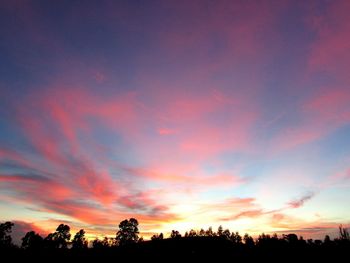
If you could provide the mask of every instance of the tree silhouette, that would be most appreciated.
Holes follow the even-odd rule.
[[[161,240],[163,240],[164,236],[163,237],[163,233],[158,234],[160,235],[156,234],[154,234],[151,238],[152,241]]]
[[[70,231],[70,227],[69,226],[64,224],[60,224],[54,233],[50,233],[44,240],[45,246],[49,248],[67,248],[68,243],[71,237]]]
[[[111,247],[111,243],[108,237],[104,237],[104,238],[101,242],[102,246],[106,248],[109,247]]]
[[[93,240],[92,243],[92,247],[95,249],[100,249],[104,247],[103,243],[102,242],[102,241],[97,238]]]
[[[286,234],[288,235],[283,235],[283,237],[290,245],[294,245],[298,244],[298,236],[295,234]]]
[[[206,232],[206,236],[211,237],[209,236],[214,236],[214,234],[212,228],[213,227],[209,227],[207,231]]]
[[[44,239],[44,247],[47,248],[51,249],[56,248],[58,248],[58,245],[57,247],[56,242],[54,238],[54,233],[51,233],[47,235]]]
[[[105,247],[113,247],[118,245],[118,243],[116,239],[114,238],[103,237],[105,238],[102,241],[102,245]]]
[[[227,240],[230,240],[231,233],[229,229],[225,229],[222,233],[221,237]]]
[[[257,238],[256,243],[260,246],[269,245],[270,240],[271,238],[269,234],[261,233],[263,234],[259,235],[258,240]]]
[[[40,249],[43,245],[43,238],[38,234],[33,231],[30,231],[26,233],[26,234],[22,239],[22,243],[21,247],[25,249]]]
[[[245,234],[243,239],[246,246],[251,248],[252,247],[255,245],[254,239],[248,234],[247,233]]]
[[[175,230],[172,230],[171,233],[170,238],[181,238],[181,233],[180,235],[179,231]]]
[[[138,227],[138,222],[135,218],[131,218],[128,220],[126,219],[119,224],[119,229],[116,235],[116,239],[120,245],[123,245],[132,243],[136,243],[138,240],[138,236],[139,232]]]
[[[197,232],[194,230],[192,228],[188,234],[188,237],[196,237],[197,236]]]
[[[218,236],[222,236],[223,232],[223,228],[221,224],[218,228],[217,234]]]
[[[75,235],[72,241],[72,248],[75,249],[82,249],[87,248],[88,243],[85,237],[85,231],[82,229],[75,234]]]
[[[55,239],[57,243],[59,248],[67,248],[67,244],[69,241],[71,237],[70,231],[70,227],[67,225],[61,224],[57,227],[54,238]]]
[[[231,241],[235,244],[242,244],[242,238],[237,231],[236,233],[232,232],[230,238]]]
[[[0,247],[8,247],[12,246],[12,238],[11,236],[12,228],[14,225],[14,223],[8,221],[4,223],[1,223],[0,226]]]
[[[329,244],[332,242],[329,235],[326,235],[324,239],[324,244],[328,245]]]

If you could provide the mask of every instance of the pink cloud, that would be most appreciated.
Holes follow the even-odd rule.
[[[239,210],[234,215],[227,217],[221,219],[225,221],[237,220],[241,218],[257,218],[264,217],[268,216],[272,214],[273,222],[278,221],[282,221],[284,217],[283,211],[289,210],[290,209],[294,209],[302,207],[305,203],[313,198],[315,194],[313,193],[309,193],[297,199],[292,200],[288,202],[286,206],[271,210],[267,210],[262,208],[262,206],[256,203],[256,199],[252,198],[248,198],[240,199],[241,198],[233,199],[229,199],[224,202],[224,207],[228,207],[228,211],[233,210],[231,211]]]
[[[311,27],[317,32],[317,39],[312,46],[312,50],[309,62],[309,66],[312,71],[322,71],[328,74],[334,74],[337,78],[341,77],[341,79],[349,81],[348,73],[350,54],[349,50],[350,46],[349,42],[350,38],[348,33],[350,29],[350,23],[348,17],[348,13],[350,9],[350,4],[346,1],[336,1],[328,4],[326,12],[321,15],[314,15],[312,20],[310,22]]]
[[[95,199],[105,204],[109,204],[115,199],[114,192],[119,190],[117,183],[112,180],[108,172],[100,169],[96,169],[96,164],[82,152],[82,144],[78,136],[82,131],[89,131],[89,123],[84,120],[85,117],[94,117],[92,107],[97,106],[91,97],[79,90],[68,90],[64,92],[61,91],[52,94],[46,93],[43,97],[36,99],[38,106],[32,111],[19,111],[19,119],[26,134],[32,143],[38,150],[40,157],[44,159],[49,169],[59,170],[62,178],[59,180],[64,180],[69,184],[76,183],[85,193],[89,193]],[[71,98],[76,96],[82,99],[82,103],[73,103]],[[38,115],[40,111],[45,111],[47,115]],[[65,174],[69,174],[72,177],[68,179]],[[100,106],[100,110],[103,112],[104,108]]]
[[[263,213],[261,207],[256,203],[256,199],[251,197],[245,198],[240,198],[236,197],[234,198],[229,198],[218,202],[214,202],[209,204],[207,204],[200,208],[201,212],[208,211],[219,211],[224,212],[231,215],[223,218],[219,218],[219,220],[229,221],[232,220],[236,220],[241,217],[245,216],[250,217],[255,215],[259,209],[261,215]]]
[[[305,20],[308,29],[312,31],[316,35],[313,41],[310,45],[310,51],[307,60],[307,66],[304,79],[301,83],[304,90],[296,89],[299,94],[304,94],[296,106],[293,113],[297,119],[281,130],[273,142],[276,151],[287,150],[319,140],[324,138],[341,127],[350,123],[350,107],[348,102],[350,99],[350,93],[348,88],[350,84],[350,80],[348,72],[350,65],[350,40],[349,36],[350,24],[348,17],[350,6],[346,1],[334,1],[327,4],[323,13],[313,13],[316,9],[310,12],[310,16]],[[320,87],[319,83],[322,78],[326,79]]]
[[[315,193],[311,193],[306,195],[298,199],[290,201],[289,203],[288,201],[288,205],[292,208],[298,208],[304,205],[304,203],[308,201],[313,198],[314,194]]]
[[[176,133],[176,130],[167,128],[159,128],[158,130],[158,134],[161,135],[171,135]]]
[[[336,87],[332,88],[327,88],[329,89],[324,88],[305,102],[300,108],[299,112],[301,120],[293,127],[285,128],[273,141],[277,150],[285,150],[293,148],[297,146],[306,144],[323,138],[332,132],[345,125],[350,123],[350,107],[348,101],[350,101],[350,91],[346,89]]]
[[[250,218],[254,218],[259,217],[265,214],[264,213],[261,209],[260,209],[256,209],[258,210],[247,210],[239,213],[232,217],[228,218],[224,218],[225,221],[236,220],[246,217]]]
[[[36,169],[39,171],[41,171],[40,167],[36,167],[34,160],[32,160],[26,156],[25,155],[13,150],[4,148],[0,148],[0,160],[11,161],[15,162],[15,163],[19,164],[23,167],[25,167],[29,169]]]
[[[350,90],[343,88],[330,88],[322,92],[322,93],[315,97],[306,104],[304,106],[304,111],[311,114],[314,117],[318,119],[322,119],[323,123],[328,126],[336,128],[340,126],[350,122],[350,108],[349,104],[350,96]]]
[[[334,173],[329,176],[324,180],[320,184],[320,188],[323,189],[327,189],[333,187],[346,187],[350,184],[348,184],[350,181],[350,168],[346,168]]]
[[[163,24],[155,25],[146,47],[157,46],[157,52],[137,52],[130,65],[140,65],[141,70],[132,72],[132,84],[109,82],[115,77],[107,69],[107,63],[118,79],[118,70],[95,55],[88,59],[63,52],[65,43],[51,32],[47,32],[32,9],[27,12],[19,10],[20,14],[30,13],[23,17],[23,25],[34,43],[59,56],[51,65],[46,58],[30,61],[31,65],[49,65],[57,80],[44,79],[43,83],[52,83],[22,101],[23,107],[16,115],[29,142],[36,152],[0,153],[0,160],[11,160],[23,168],[32,168],[47,179],[31,177],[26,174],[2,174],[2,185],[10,186],[14,197],[39,205],[44,211],[69,217],[80,222],[114,225],[123,217],[135,216],[146,225],[170,222],[180,217],[170,212],[172,203],[167,200],[166,192],[176,192],[180,195],[225,190],[248,183],[241,177],[238,169],[220,169],[220,157],[240,153],[248,154],[257,149],[255,135],[261,131],[260,126],[264,112],[260,107],[265,93],[264,85],[271,81],[263,78],[269,63],[276,58],[275,48],[281,43],[275,29],[281,30],[280,17],[287,9],[288,1],[271,5],[243,3],[220,3],[203,8],[196,3],[173,3],[170,9],[184,15],[179,17],[166,16]],[[317,91],[309,90],[296,107],[294,118],[271,143],[280,151],[319,140],[349,122],[348,63],[348,3],[331,3],[332,11],[314,26],[316,40],[311,49],[306,75],[324,74],[337,80]],[[275,210],[267,210],[255,198],[233,198],[217,204],[200,205],[203,212],[222,210],[232,220],[245,219],[260,220],[276,214],[275,221],[289,220],[283,211],[302,207],[312,197],[302,196]],[[113,3],[102,19],[109,24],[127,26],[126,20],[135,11],[127,7],[115,8]],[[91,10],[73,8],[67,20],[71,23],[78,12],[88,19]],[[139,16],[132,26],[132,32],[136,35],[144,29]],[[278,125],[290,116],[287,110],[284,116],[274,118],[269,122]],[[18,64],[28,65],[26,59],[18,56]],[[168,64],[165,71],[162,67],[164,61]],[[324,23],[332,20],[336,26]],[[234,160],[229,163],[236,165]]]
[[[186,188],[190,187],[196,191],[205,191],[211,188],[236,186],[244,182],[240,177],[230,172],[203,174],[200,168],[200,162],[221,153],[222,151],[242,149],[248,140],[247,132],[255,121],[254,113],[249,111],[244,115],[243,101],[233,103],[220,92],[215,90],[198,98],[194,96],[184,96],[180,93],[174,94],[175,100],[168,102],[162,96],[153,107],[162,108],[162,112],[145,111],[145,105],[139,101],[137,94],[123,94],[106,99],[92,96],[90,92],[79,89],[62,88],[55,91],[43,93],[35,97],[35,105],[29,111],[23,108],[18,111],[18,119],[30,141],[38,151],[38,156],[43,160],[49,180],[30,180],[30,184],[17,184],[26,180],[24,176],[16,178],[16,185],[12,184],[10,188],[40,205],[46,211],[66,215],[80,221],[92,224],[112,224],[113,219],[136,215],[147,224],[175,220],[178,216],[167,212],[168,208],[164,203],[152,201],[156,196],[152,198],[133,194],[133,185],[125,185],[113,178],[107,168],[121,168],[106,157],[98,160],[99,164],[83,151],[86,146],[81,139],[81,135],[92,136],[91,120],[99,122],[101,126],[120,134],[129,142],[134,141],[138,143],[142,151],[153,144],[162,143],[155,138],[150,139],[139,131],[151,124],[155,127],[164,121],[174,127],[181,125],[188,128],[175,134],[175,141],[163,147],[157,147],[159,153],[165,157],[164,162],[148,163],[143,169],[133,168],[128,170],[146,182],[161,182],[172,185],[176,184]],[[229,134],[211,125],[207,115],[220,114],[233,105],[237,106],[237,110],[233,108],[232,117],[238,124],[230,124]],[[93,205],[87,205],[82,202],[72,202],[72,199],[93,201],[104,205],[106,209],[97,208]],[[200,147],[210,141],[213,134],[217,137],[205,150]],[[11,176],[2,179],[14,184],[15,177]],[[199,128],[201,133],[196,136],[188,131],[195,131]],[[190,148],[183,147],[185,141],[191,141]],[[203,123],[193,124],[193,120],[198,118]],[[186,161],[171,156],[179,156],[183,155]],[[98,151],[95,145],[90,145],[93,151]],[[30,96],[27,103],[32,103],[34,99]],[[106,165],[106,169],[99,168],[102,164]],[[117,203],[119,208],[110,209]],[[181,110],[177,113],[176,108],[181,106]],[[231,133],[235,138],[230,140]],[[173,155],[167,155],[173,150]]]
[[[173,72],[178,76],[175,82],[151,79],[143,76],[151,75],[147,68],[137,77],[142,80],[138,84],[141,88],[129,93],[117,92],[112,95],[102,96],[83,88],[86,78],[92,78],[99,84],[112,79],[104,68],[95,65],[91,68],[72,55],[57,62],[55,66],[63,78],[56,76],[56,81],[42,92],[28,98],[23,108],[18,114],[23,130],[45,164],[46,171],[55,170],[54,174],[55,180],[68,188],[72,193],[105,206],[111,205],[125,196],[132,195],[136,183],[132,182],[126,186],[123,181],[133,181],[125,176],[116,176],[122,169],[112,162],[110,153],[120,146],[108,145],[105,155],[97,160],[86,151],[98,152],[100,148],[93,133],[104,129],[114,134],[116,138],[132,148],[136,159],[141,158],[144,163],[135,168],[141,167],[136,181],[146,184],[152,183],[175,184],[188,188],[194,184],[198,191],[205,191],[209,189],[236,186],[244,182],[236,171],[220,171],[209,174],[201,168],[202,164],[224,153],[249,150],[252,142],[251,137],[259,112],[256,108],[255,98],[249,91],[242,94],[232,91],[225,91],[211,84],[210,79],[214,73],[241,67],[243,61],[253,61],[262,59],[260,41],[261,29],[268,31],[281,7],[278,3],[273,10],[262,5],[258,6],[247,4],[230,4],[228,8],[220,4],[214,6],[208,21],[209,27],[198,21],[192,20],[192,15],[186,18],[194,23],[197,30],[191,30],[191,35],[179,29],[176,24],[168,26],[166,31],[160,30],[153,39],[160,42],[166,56],[176,58],[199,43],[206,45],[204,51],[195,52],[199,63],[189,71]],[[37,26],[36,13],[30,12],[31,16],[26,18],[31,24],[30,28],[35,31],[35,39],[44,41],[43,36],[47,36],[47,49],[65,46],[51,34],[47,35],[42,28]],[[223,35],[225,52],[211,62],[205,59],[213,47],[207,41],[213,33]],[[106,14],[105,20],[122,22],[131,10],[110,8]],[[243,84],[248,87],[255,87],[260,85],[259,77],[250,79]],[[137,58],[142,66],[150,61],[149,56],[143,54]],[[201,13],[195,5],[186,5],[185,10]],[[233,13],[241,18],[234,23],[229,23]],[[134,207],[135,200],[124,200],[126,206]],[[149,131],[164,135],[153,138],[149,136]],[[249,16],[252,11],[259,11],[260,16]],[[192,84],[203,88],[198,92],[192,88]],[[212,121],[223,115],[228,117],[220,121]],[[182,9],[181,4],[174,4],[174,8]],[[258,71],[255,67],[252,71],[252,77]],[[76,83],[72,86],[66,85],[70,82]],[[86,10],[78,10],[85,15]],[[121,153],[126,149],[116,149]]]
[[[190,168],[187,166],[183,167],[183,170],[176,170],[176,166],[172,169],[169,170],[173,171],[169,173],[166,166],[163,171],[162,165],[159,167],[154,167],[153,169],[135,168],[129,168],[127,169],[130,174],[139,177],[158,182],[165,183],[169,185],[179,185],[193,188],[197,191],[205,191],[212,188],[230,187],[237,186],[245,182],[244,179],[237,175],[230,173],[220,173],[209,175],[202,174],[198,172],[196,167]]]
[[[7,175],[1,174],[0,179],[3,183],[11,185],[9,189],[16,190],[26,198],[23,199],[28,199],[28,203],[33,199],[40,203],[39,200],[51,200],[62,201],[68,198],[72,197],[73,193],[71,189],[67,187],[60,183],[51,180],[45,177],[38,175]]]
[[[219,202],[216,202],[212,204],[208,204],[208,209],[226,209],[239,211],[245,208],[247,208],[251,209],[257,207],[256,200],[256,199],[251,197],[243,198],[235,197],[233,198],[229,198]]]
[[[196,2],[190,3],[180,3],[178,2],[171,4],[171,9],[178,13],[180,18],[176,20],[170,15],[166,20],[164,25],[160,25],[160,33],[156,39],[164,49],[165,56],[171,61],[175,62],[180,58],[188,56],[196,58],[196,62],[207,67],[201,66],[203,77],[207,76],[208,73],[217,70],[230,68],[233,65],[237,66],[243,64],[242,61],[250,61],[264,57],[261,50],[266,39],[262,37],[262,34],[268,35],[272,33],[275,28],[275,23],[281,12],[288,6],[288,2],[281,1],[278,3],[274,3],[273,7],[264,4],[241,2],[221,2],[211,5],[209,9]],[[220,48],[215,57],[209,56],[215,47],[215,41],[218,37],[223,43]],[[191,71],[189,74],[197,73],[196,69],[191,62]],[[173,52],[166,52],[169,50]]]
[[[177,216],[168,212],[168,207],[161,205],[155,201],[146,193],[131,194],[128,196],[119,196],[116,203],[119,206],[97,206],[80,194],[80,190],[79,186],[71,185],[68,188],[50,179],[37,175],[0,175],[0,182],[8,187],[11,191],[15,191],[21,195],[15,196],[13,202],[17,199],[29,206],[33,204],[40,207],[41,211],[64,215],[81,222],[100,225],[103,224],[111,225],[115,224],[115,220],[120,220],[124,218],[135,216],[135,212],[140,220],[144,220],[145,225],[161,220],[176,220]]]
[[[146,168],[148,178],[162,177],[164,181],[168,180],[193,182],[199,173],[198,169],[200,162],[226,151],[232,151],[242,150],[247,146],[249,139],[249,131],[255,122],[256,114],[241,107],[245,101],[236,102],[237,110],[233,108],[232,121],[222,127],[217,126],[208,119],[208,114],[220,114],[232,106],[232,101],[223,99],[222,93],[215,91],[201,98],[191,97],[182,98],[180,94],[173,96],[174,100],[163,106],[163,97],[152,107],[163,108],[162,112],[158,112],[144,115],[143,107],[135,95],[117,97],[102,101],[97,97],[92,97],[89,93],[82,90],[62,90],[43,97],[41,109],[49,113],[52,119],[33,122],[24,122],[23,126],[32,142],[45,157],[57,166],[65,166],[77,179],[79,184],[87,186],[86,180],[104,181],[107,189],[112,185],[109,174],[101,175],[93,169],[94,163],[88,158],[82,156],[81,143],[77,136],[83,132],[88,135],[92,134],[88,120],[92,118],[120,134],[129,142],[133,141],[139,145],[138,151],[143,152],[153,146],[157,148],[157,155],[166,159],[161,164],[150,162]],[[165,119],[172,126],[180,126],[185,128],[175,133],[171,130],[160,130],[163,135],[172,133],[175,137],[173,141],[165,144],[156,138],[149,138],[145,135],[136,131]],[[70,159],[70,155],[79,157],[80,168],[86,175],[79,175]],[[224,177],[220,174],[219,179],[232,182],[237,181],[234,175]],[[53,135],[43,124],[47,122],[57,128]],[[72,103],[72,97],[80,97],[79,102]],[[193,118],[201,119],[201,122],[193,124]],[[183,156],[187,161],[180,157],[171,158],[171,156]],[[179,100],[182,107],[177,111]],[[220,181],[213,177],[211,182]],[[196,174],[190,177],[186,174],[192,173]],[[206,184],[204,179],[202,183],[197,180],[199,184]],[[70,146],[67,153],[66,146]],[[25,120],[32,119],[27,116]],[[91,176],[97,177],[90,180]],[[189,109],[183,105],[189,105]]]

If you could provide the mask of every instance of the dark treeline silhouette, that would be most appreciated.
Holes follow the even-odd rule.
[[[39,262],[55,260],[66,260],[93,261],[110,260],[117,261],[125,258],[135,260],[167,261],[180,260],[250,260],[279,261],[308,259],[314,262],[318,260],[323,261],[327,259],[333,262],[337,259],[349,259],[350,243],[349,231],[340,224],[339,229],[339,237],[332,240],[327,234],[323,240],[304,239],[296,234],[271,235],[263,233],[255,239],[247,234],[241,235],[237,232],[233,232],[220,226],[215,232],[211,227],[206,230],[202,229],[198,231],[192,229],[183,235],[173,229],[168,237],[164,237],[163,233],[154,234],[148,242],[139,237],[138,222],[134,217],[121,222],[114,238],[95,239],[88,244],[83,228],[72,237],[69,226],[61,223],[54,232],[42,237],[33,231],[27,232],[23,238],[20,246],[13,244],[11,234],[14,223],[8,222],[0,224],[0,255],[13,261],[20,260]]]

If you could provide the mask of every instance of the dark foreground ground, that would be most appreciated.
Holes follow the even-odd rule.
[[[294,243],[282,242],[277,241],[257,244],[253,245],[235,244],[230,241],[219,238],[205,237],[197,237],[193,238],[169,239],[150,241],[118,247],[97,248],[92,248],[80,250],[66,249],[49,249],[27,250],[13,248],[0,251],[2,262],[105,262],[184,262],[188,261],[199,262],[290,262],[350,262],[350,242],[335,242],[316,244],[310,244],[298,241]]]

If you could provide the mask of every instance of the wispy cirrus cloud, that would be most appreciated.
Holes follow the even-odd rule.
[[[316,8],[305,20],[305,24],[316,36],[309,45],[309,51],[307,55],[305,74],[299,88],[294,88],[291,93],[296,95],[300,93],[299,98],[293,108],[293,112],[289,113],[291,121],[290,124],[283,128],[273,141],[274,146],[276,151],[283,151],[288,150],[317,141],[320,141],[334,132],[350,123],[350,107],[348,102],[350,98],[350,93],[348,87],[350,83],[349,75],[347,71],[350,56],[349,47],[349,32],[350,24],[346,14],[350,8],[349,4],[342,1],[327,3],[324,7],[326,12],[318,12]],[[301,89],[306,90],[303,93]]]
[[[295,126],[286,128],[274,139],[274,143],[279,150],[287,150],[321,139],[345,125],[350,124],[350,109],[348,102],[350,99],[350,93],[348,89],[340,87],[327,87],[320,90],[310,98],[301,104],[298,110],[300,115],[300,121]]]
[[[231,148],[221,143],[207,146],[208,151],[198,148],[211,138],[204,136],[206,130],[210,136],[211,125],[207,118],[208,114],[219,114],[230,104],[224,104],[208,91],[210,96],[187,98],[178,93],[174,104],[164,105],[162,99],[152,107],[165,107],[161,113],[151,111],[144,115],[144,104],[136,93],[132,93],[111,97],[107,100],[92,95],[90,91],[82,89],[63,89],[44,93],[35,96],[35,105],[28,110],[27,106],[32,104],[33,96],[28,97],[26,103],[16,108],[16,117],[25,137],[36,151],[29,153],[23,152],[2,151],[2,159],[15,163],[20,174],[9,171],[1,176],[1,181],[11,189],[13,198],[25,203],[41,207],[42,211],[66,216],[74,220],[91,224],[114,224],[116,219],[135,215],[147,225],[157,222],[176,221],[180,216],[173,213],[166,199],[161,199],[168,194],[157,195],[162,192],[151,192],[141,188],[138,183],[160,184],[168,189],[174,186],[185,194],[189,191],[194,192],[204,192],[210,189],[235,187],[245,182],[243,178],[230,171],[207,173],[201,167],[201,162]],[[133,141],[141,148],[136,150],[141,154],[153,144],[157,144],[157,156],[163,155],[163,162],[154,164],[152,158],[140,167],[113,160],[112,145],[105,145],[102,141],[94,140],[96,133],[104,133],[108,136],[113,133],[129,143]],[[164,118],[174,127],[180,126],[184,129],[176,133],[163,147],[163,138],[157,137],[157,128]],[[188,126],[195,131],[191,115],[184,119],[187,113],[193,114],[193,118],[202,119],[205,124],[197,138],[204,137],[199,141],[191,139],[194,134],[188,130]],[[137,129],[144,130],[151,127],[154,132],[151,138],[144,132],[138,133]],[[180,114],[176,109],[180,104],[184,112]],[[72,102],[72,97],[80,97],[79,101]],[[185,147],[187,141],[191,141],[191,148]],[[29,167],[38,174],[32,174],[28,172]],[[217,130],[219,138],[226,135]],[[189,160],[183,162],[181,155]],[[248,127],[241,126],[241,132]],[[114,147],[121,147],[116,143]],[[99,129],[95,128],[97,122]],[[188,109],[183,105],[189,105]]]
[[[239,212],[234,215],[221,219],[225,221],[237,220],[243,218],[257,218],[262,217],[273,214],[273,218],[281,220],[284,218],[282,212],[286,210],[292,209],[296,209],[301,207],[308,201],[312,199],[315,195],[315,193],[308,193],[298,198],[290,201],[286,203],[286,206],[270,210],[263,209],[261,206],[256,203],[257,200],[252,198],[250,199],[242,199],[249,202],[242,202],[246,205],[241,208]],[[228,205],[228,211],[231,209]]]
[[[310,200],[314,197],[315,194],[314,193],[310,193],[305,195],[300,198],[293,200],[289,202],[288,201],[288,205],[292,208],[299,208],[304,205],[304,203]]]

